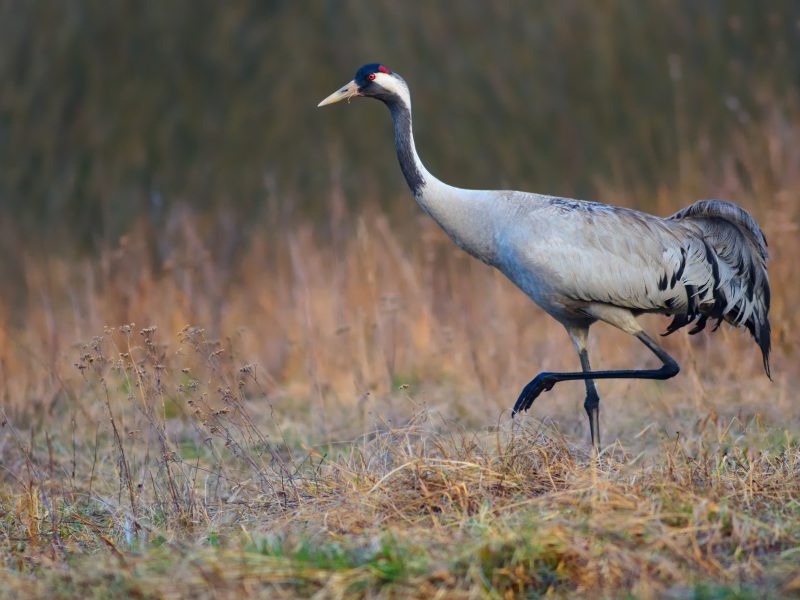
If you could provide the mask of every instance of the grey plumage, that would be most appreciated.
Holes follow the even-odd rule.
[[[528,409],[535,398],[561,380],[585,380],[587,394],[585,404],[594,446],[599,447],[599,400],[593,379],[636,378],[665,379],[678,374],[678,364],[644,332],[635,317],[643,313],[658,313],[673,316],[666,335],[694,322],[691,334],[701,331],[709,318],[725,322],[748,328],[761,349],[765,371],[769,377],[770,330],[766,240],[756,221],[742,208],[722,200],[701,200],[667,218],[606,204],[514,191],[461,189],[445,184],[429,173],[420,160],[413,141],[410,94],[403,79],[379,64],[362,66],[354,80],[321,102],[320,106],[355,96],[369,96],[383,101],[389,108],[393,119],[396,149],[401,168],[419,206],[430,215],[459,247],[501,271],[542,308],[565,326],[581,359],[582,372],[541,373],[524,388],[511,414]],[[661,369],[602,371],[590,371],[586,343],[589,327],[599,319],[639,338],[662,362]]]
[[[769,376],[770,330],[768,315],[770,304],[770,292],[766,262],[768,258],[766,238],[756,222],[749,213],[732,203],[720,200],[704,200],[695,203],[671,216],[670,220],[689,224],[699,229],[708,251],[706,258],[711,266],[714,277],[715,304],[709,309],[702,312],[698,324],[690,333],[696,333],[703,328],[708,317],[717,319],[716,330],[722,319],[736,326],[745,325],[761,349],[765,371]],[[670,326],[670,332],[677,328]]]
[[[719,200],[702,200],[665,219],[634,210],[595,203],[515,192],[495,192],[498,212],[505,206],[512,206],[508,220],[514,225],[502,235],[503,251],[485,260],[496,266],[556,318],[567,322],[593,316],[585,310],[597,302],[629,311],[634,315],[653,311],[674,317],[667,334],[696,321],[691,333],[700,332],[709,318],[747,327],[761,348],[765,370],[769,373],[770,328],[768,319],[769,287],[766,265],[767,254],[765,237],[752,217],[738,206]]]

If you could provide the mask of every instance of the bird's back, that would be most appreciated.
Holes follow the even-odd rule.
[[[497,246],[504,249],[497,266],[540,304],[550,301],[567,306],[588,302],[602,302],[632,309],[654,311],[666,306],[669,293],[656,294],[658,274],[675,261],[672,256],[677,251],[679,261],[682,231],[676,231],[663,219],[638,211],[592,202],[540,196],[531,201],[526,194],[518,193],[507,199],[513,207],[505,225],[500,227],[498,235],[504,238]]]
[[[769,350],[769,288],[766,267],[766,247],[763,234],[751,216],[739,207],[724,201],[701,201],[668,218],[662,218],[638,211],[592,202],[519,194],[506,196],[510,212],[506,228],[500,227],[504,250],[496,265],[548,312],[561,319],[580,318],[588,304],[601,303],[627,309],[634,313],[657,312],[674,316],[668,333],[696,320],[695,332],[702,330],[709,317],[747,326],[764,352],[766,369]]]

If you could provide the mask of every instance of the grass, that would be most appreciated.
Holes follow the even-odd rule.
[[[525,299],[490,272],[444,250],[431,229],[421,237],[431,246],[418,254],[402,250],[379,215],[373,224],[361,227],[337,278],[317,263],[325,253],[305,247],[289,283],[255,278],[227,291],[229,311],[242,301],[280,312],[271,320],[262,314],[237,329],[223,317],[219,337],[192,325],[167,334],[162,326],[109,326],[84,343],[47,347],[100,315],[42,314],[45,306],[116,311],[118,301],[143,302],[131,309],[164,318],[184,302],[209,310],[207,295],[180,297],[178,276],[100,284],[76,303],[45,302],[30,308],[29,330],[6,336],[2,452],[2,594],[9,597],[230,597],[262,593],[274,597],[482,597],[553,596],[752,598],[798,594],[800,586],[797,564],[800,533],[800,432],[790,390],[797,374],[781,350],[781,339],[796,321],[779,319],[775,384],[758,374],[758,356],[750,341],[724,331],[716,337],[666,339],[687,366],[681,379],[665,384],[612,382],[604,385],[603,421],[609,444],[598,462],[589,457],[579,388],[555,390],[538,401],[532,416],[510,421],[506,408],[514,393],[508,381],[521,382],[540,364],[572,364],[564,335],[534,310],[530,330],[514,328],[515,311],[528,310]],[[643,364],[649,360],[605,330],[593,349],[605,362]],[[396,272],[410,289],[396,292],[391,303],[379,291]],[[464,303],[434,331],[438,301]],[[437,298],[423,282],[439,280],[444,273],[450,289]],[[74,274],[54,262],[36,266],[70,278]],[[517,364],[512,356],[528,343],[535,355]],[[268,294],[282,297],[287,287],[296,300],[282,305]],[[48,321],[56,335],[36,339]],[[370,230],[381,231],[383,244],[374,243]],[[332,326],[336,310],[347,325]],[[337,298],[356,300],[336,308]],[[147,286],[146,295],[126,288]],[[467,291],[483,285],[482,296]]]
[[[139,221],[113,246],[88,259],[39,254],[33,244],[18,248],[25,279],[15,293],[0,296],[0,597],[166,597],[471,598],[552,597],[651,598],[774,598],[800,596],[800,423],[796,406],[798,324],[798,216],[800,126],[789,119],[777,128],[755,128],[707,173],[699,169],[680,186],[651,200],[657,212],[667,215],[703,190],[738,201],[756,214],[770,241],[773,300],[773,383],[764,376],[753,340],[726,327],[715,333],[664,337],[664,344],[682,363],[681,375],[667,382],[601,381],[604,452],[597,461],[590,458],[581,385],[562,384],[538,399],[531,412],[512,422],[508,410],[521,386],[540,370],[578,366],[565,332],[499,275],[456,251],[428,219],[401,209],[391,216],[371,207],[326,229],[301,223],[241,243],[232,229],[183,208],[159,230]],[[595,365],[641,367],[654,363],[631,339],[602,325],[595,327],[589,348]],[[602,199],[626,204],[627,196],[608,189]],[[659,332],[665,321],[648,316],[647,329]]]
[[[422,408],[403,427],[382,426],[338,449],[291,451],[275,433],[267,447],[247,441],[249,414],[233,399],[225,416],[204,413],[186,424],[205,432],[210,454],[204,459],[185,459],[177,451],[156,452],[159,420],[154,417],[150,439],[118,443],[110,432],[97,442],[106,452],[79,448],[76,472],[94,473],[94,477],[69,477],[70,462],[58,466],[36,458],[36,445],[19,449],[31,473],[14,486],[3,523],[6,564],[4,594],[17,595],[129,594],[147,598],[165,595],[229,596],[269,592],[271,597],[432,596],[586,595],[598,590],[611,597],[628,591],[634,597],[746,598],[797,591],[796,546],[800,528],[800,447],[791,440],[756,448],[764,433],[756,422],[702,418],[687,439],[661,439],[652,456],[634,455],[618,442],[596,463],[552,427],[533,423],[505,424],[494,431],[468,432]],[[153,406],[139,412],[144,422]]]

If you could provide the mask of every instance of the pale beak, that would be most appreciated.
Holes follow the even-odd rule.
[[[320,107],[334,103],[360,95],[358,91],[358,86],[354,80],[321,101],[317,106]]]

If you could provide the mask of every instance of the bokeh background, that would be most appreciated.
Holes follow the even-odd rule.
[[[382,61],[405,76],[413,89],[418,142],[424,159],[439,177],[463,186],[538,190],[555,194],[597,197],[603,184],[636,191],[636,202],[647,209],[648,197],[659,186],[673,186],[699,164],[712,169],[738,133],[767,120],[785,119],[796,111],[800,55],[800,6],[795,2],[657,0],[645,3],[613,0],[549,2],[371,2],[364,0],[293,2],[182,0],[155,2],[68,0],[56,3],[4,0],[0,5],[0,204],[4,220],[21,235],[60,239],[91,249],[128,231],[135,218],[147,215],[157,228],[169,209],[183,203],[198,211],[225,209],[253,226],[272,213],[321,221],[329,217],[331,187],[340,186],[350,212],[367,202],[396,203],[403,192],[390,141],[388,120],[377,102],[320,111],[315,103],[349,78],[363,62]]]
[[[4,376],[20,390],[39,389],[48,404],[65,392],[57,364],[72,365],[74,345],[121,323],[160,324],[173,334],[187,324],[199,325],[218,337],[245,329],[251,337],[245,351],[274,376],[276,389],[298,385],[304,398],[330,389],[352,397],[405,380],[437,381],[448,377],[490,400],[481,420],[508,402],[506,396],[549,356],[547,345],[565,349],[550,367],[570,365],[573,358],[562,334],[500,277],[459,253],[413,203],[396,163],[389,119],[380,103],[361,100],[320,110],[316,102],[350,79],[360,64],[380,60],[403,75],[412,87],[417,145],[430,170],[444,180],[463,187],[510,188],[595,199],[666,215],[701,197],[722,197],[741,203],[762,223],[772,244],[773,314],[778,351],[793,352],[796,335],[785,312],[798,269],[786,257],[796,249],[800,153],[800,4],[792,1],[714,1],[484,2],[290,2],[178,0],[170,2],[4,0],[0,5],[0,301]]]
[[[239,1],[176,0],[172,2],[4,0],[0,5],[0,261],[5,376],[21,390],[37,387],[50,403],[64,385],[56,364],[70,365],[73,345],[121,323],[160,324],[173,334],[186,324],[200,325],[219,337],[244,328],[252,338],[245,347],[274,377],[276,386],[305,386],[304,396],[345,389],[351,397],[407,379],[472,381],[493,412],[547,355],[547,343],[567,350],[555,363],[573,361],[562,334],[497,275],[459,254],[414,205],[397,166],[388,117],[380,103],[362,100],[321,110],[315,106],[365,62],[382,61],[405,77],[413,91],[416,141],[429,169],[444,180],[463,187],[511,188],[596,199],[666,215],[700,197],[725,197],[753,211],[772,241],[777,349],[792,352],[796,334],[784,318],[797,268],[785,257],[796,249],[800,59],[800,4],[793,1],[626,1],[502,2]],[[39,367],[25,356],[47,357]],[[492,300],[487,280],[499,290]]]

